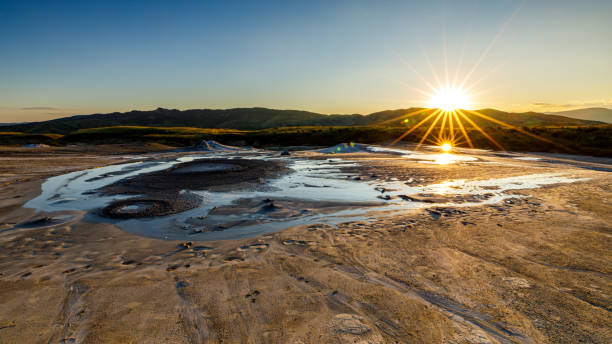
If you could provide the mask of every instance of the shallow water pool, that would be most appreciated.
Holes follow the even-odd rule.
[[[302,157],[272,157],[268,152],[239,158],[264,159],[278,159],[286,162],[291,172],[254,188],[228,192],[220,192],[185,190],[202,196],[203,202],[199,207],[178,214],[149,218],[114,220],[99,217],[96,211],[113,201],[134,197],[134,195],[102,195],[98,190],[121,179],[171,168],[182,162],[220,157],[212,154],[160,161],[134,162],[74,172],[50,178],[43,184],[41,195],[30,201],[24,206],[47,212],[63,210],[84,210],[89,212],[85,220],[110,222],[129,232],[144,236],[172,240],[220,240],[254,236],[279,230],[298,225],[317,223],[335,224],[347,221],[366,220],[371,212],[404,212],[430,206],[467,206],[496,203],[515,196],[508,194],[509,190],[536,188],[546,185],[561,183],[570,183],[583,180],[560,173],[546,173],[482,180],[452,180],[424,186],[412,186],[400,180],[390,181],[378,179],[363,180],[347,177],[341,168],[358,166],[356,162],[337,158],[320,160],[315,160]],[[253,205],[245,208],[236,205],[249,199]],[[121,209],[126,212],[138,210],[139,205],[135,205]],[[426,161],[435,161],[440,154],[431,154]],[[222,214],[217,214],[220,208],[226,209]],[[233,166],[230,159],[226,166]],[[279,206],[270,206],[274,201]]]

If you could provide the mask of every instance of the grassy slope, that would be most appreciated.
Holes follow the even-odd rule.
[[[63,136],[59,134],[35,134],[16,132],[0,132],[0,145],[16,145],[35,144],[58,145],[59,141]]]
[[[187,146],[196,144],[203,140],[216,140],[224,144],[258,146],[258,147],[311,145],[316,146],[330,146],[342,142],[380,143],[394,140],[406,131],[408,127],[357,126],[327,127],[312,126],[310,127],[290,127],[253,130],[208,129],[181,127],[111,127],[81,130],[54,140],[58,144],[91,143],[89,144],[140,142],[152,142],[176,146]],[[511,129],[496,127],[487,128],[487,132],[507,150],[572,153],[605,156],[612,156],[612,125],[597,125],[593,126],[541,127],[524,128],[530,133],[555,143],[545,142]],[[466,129],[475,147],[480,148],[497,149],[488,139],[477,130],[468,126]],[[403,139],[407,142],[418,142],[428,128],[419,128]],[[429,137],[433,139],[438,133],[434,131]],[[467,147],[467,143],[462,139],[460,145]]]

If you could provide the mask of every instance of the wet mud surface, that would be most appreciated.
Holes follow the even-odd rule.
[[[104,193],[111,194],[129,194],[178,192],[185,189],[192,190],[217,190],[227,186],[234,190],[238,189],[245,183],[262,184],[266,179],[274,178],[286,170],[281,162],[277,161],[251,160],[232,157],[228,159],[200,159],[175,165],[165,170],[142,174],[120,180],[113,184],[104,187]]]
[[[365,220],[368,212],[393,213],[412,211],[437,205],[452,206],[468,206],[499,203],[511,197],[510,190],[536,188],[558,183],[570,183],[585,180],[553,169],[542,169],[526,174],[520,165],[504,163],[505,177],[474,180],[459,177],[464,169],[485,171],[490,168],[483,159],[463,154],[444,154],[443,165],[439,154],[422,152],[416,153],[403,149],[361,145],[362,153],[331,158],[330,154],[308,151],[286,156],[263,151],[225,152],[138,161],[70,173],[51,178],[44,183],[42,194],[24,205],[41,211],[78,210],[88,211],[87,221],[104,222],[104,218],[112,219],[111,223],[134,234],[170,240],[222,240],[250,237],[309,223],[320,222],[332,225],[347,221]],[[460,174],[451,179],[449,173]]]
[[[157,193],[151,193],[146,197],[136,197],[112,202],[100,210],[100,215],[105,217],[117,219],[147,218],[159,216],[165,216],[174,214],[193,209],[200,205],[202,201],[201,197],[192,193],[186,192],[176,192],[164,194],[156,192]]]
[[[99,213],[103,216],[118,219],[143,218],[170,215],[186,211],[197,207],[203,202],[203,197],[185,190],[217,190],[229,187],[233,190],[250,187],[257,184],[264,184],[266,179],[274,178],[286,170],[282,163],[274,161],[235,159],[203,159],[177,164],[164,170],[141,174],[126,178],[104,187],[100,190],[100,194],[111,195],[145,195],[145,197],[135,197],[113,201],[102,209]],[[139,171],[134,167],[129,169],[113,173],[106,173],[86,181],[100,180],[111,176],[120,176],[125,173]],[[145,164],[137,167],[146,168]]]

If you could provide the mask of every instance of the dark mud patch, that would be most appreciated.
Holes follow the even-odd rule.
[[[148,194],[162,192],[177,192],[181,190],[212,190],[231,186],[234,190],[238,185],[253,184],[260,184],[262,180],[274,178],[288,170],[281,161],[269,161],[246,159],[202,159],[177,165],[165,170],[139,175],[121,180],[104,188],[103,192],[107,194]]]
[[[282,162],[244,159],[202,159],[176,165],[168,169],[135,176],[121,180],[102,189],[104,194],[140,195],[133,198],[115,201],[103,208],[100,214],[106,217],[120,219],[141,218],[170,215],[196,208],[202,204],[202,198],[196,194],[183,190],[207,190],[216,191],[225,189],[234,190],[260,184],[266,180],[277,177],[284,171],[288,170]]]
[[[175,168],[170,172],[173,174],[196,173],[214,172],[231,171],[237,171],[244,170],[245,167],[237,164],[221,163],[207,163],[205,164],[200,164],[189,166],[182,166]]]

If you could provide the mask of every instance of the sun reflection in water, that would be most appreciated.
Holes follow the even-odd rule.
[[[465,180],[448,180],[437,184],[433,184],[428,186],[428,191],[434,194],[443,195],[457,193],[460,188],[465,184]]]
[[[453,163],[457,161],[457,160],[453,154],[449,153],[441,153],[443,154],[439,154],[437,158],[433,161],[437,164],[439,164],[443,165]]]
[[[455,163],[466,160],[454,154],[450,153],[441,153],[439,154],[433,154],[432,157],[433,158],[429,163],[441,165],[446,165]]]

